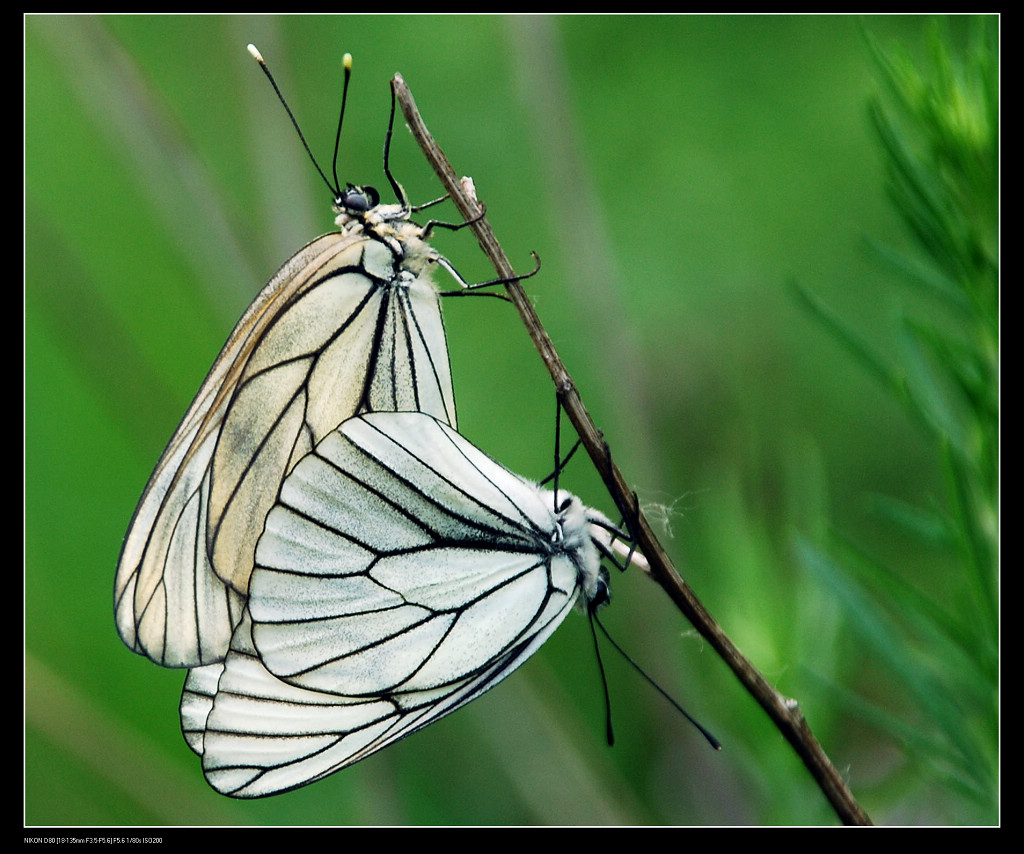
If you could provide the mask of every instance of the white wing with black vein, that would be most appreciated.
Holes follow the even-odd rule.
[[[204,772],[214,789],[238,797],[259,797],[300,786],[343,768],[440,718],[487,690],[525,661],[556,629],[583,590],[587,596],[608,581],[591,538],[591,522],[605,518],[562,493],[555,513],[554,496],[501,467],[444,424],[422,413],[376,413],[352,418],[327,437],[288,475],[259,544],[247,615],[236,631],[225,664],[190,671],[181,706],[183,732],[192,748],[203,757]]]
[[[422,413],[378,413],[350,419],[307,456],[287,479],[258,546],[250,600],[254,643],[266,667],[279,678],[309,689],[347,696],[368,696],[397,691],[431,690],[471,676],[556,619],[560,621],[577,596],[579,570],[572,555],[554,542],[561,534],[551,495],[501,467],[444,424]]]
[[[420,409],[454,424],[455,412],[446,342],[437,291],[424,274],[437,254],[415,236],[419,228],[408,222],[389,226],[387,239],[377,239],[356,226],[318,238],[289,260],[255,300],[235,328],[154,471],[133,518],[121,553],[115,585],[115,614],[120,636],[130,648],[167,667],[192,667],[222,660],[245,601],[258,538],[284,476],[329,432],[358,411]]]
[[[249,618],[246,614],[237,629],[225,662],[190,670],[181,701],[182,728],[187,742],[202,759],[204,774],[212,787],[223,794],[240,798],[256,798],[280,793],[311,783],[354,763],[441,718],[475,698],[509,674],[544,642],[557,623],[473,676],[442,689],[354,699],[308,690],[280,681],[264,668],[251,642]]]

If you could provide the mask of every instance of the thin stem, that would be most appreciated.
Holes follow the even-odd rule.
[[[563,364],[486,219],[471,180],[460,178],[425,126],[403,77],[396,74],[391,83],[395,96],[415,139],[461,214],[470,221],[480,245],[506,283],[507,291],[553,380],[558,397],[610,493],[615,500],[650,567],[650,575],[661,585],[682,613],[718,653],[762,707],[797,752],[844,824],[867,825],[872,823],[812,733],[795,700],[782,696],[737,648],[675,569],[639,507],[637,498],[613,460],[609,448],[586,409],[574,381]]]

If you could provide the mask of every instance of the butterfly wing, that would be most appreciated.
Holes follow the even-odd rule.
[[[454,424],[454,403],[446,343],[436,289],[425,277],[409,274],[399,243],[352,230],[321,236],[290,259],[255,300],[235,328],[154,471],[133,518],[121,554],[115,584],[115,614],[121,638],[132,649],[165,666],[198,666],[222,660],[241,614],[258,538],[284,476],[320,439],[357,411],[420,407]]]
[[[459,681],[483,669],[568,610],[577,594],[577,570],[568,556],[553,547],[557,519],[537,487],[501,467],[444,424],[425,414],[376,413],[348,420],[297,466],[282,488],[281,499],[269,515],[258,549],[250,602],[254,643],[265,666],[278,677],[304,688],[348,696],[370,696],[393,692],[435,689]]]
[[[247,616],[238,628],[215,688],[213,672],[191,671],[181,706],[183,728],[213,788],[236,797],[256,797],[300,786],[343,768],[444,716],[489,689],[527,659],[559,625],[577,598],[579,569],[572,553],[556,547],[560,533],[548,494],[501,467],[444,424],[419,412],[360,415],[330,434],[288,476],[259,545]]]
[[[181,701],[182,730],[189,745],[202,758],[205,777],[215,790],[232,797],[253,798],[276,794],[309,784],[354,763],[416,731],[471,701],[510,673],[541,645],[549,633],[532,637],[520,648],[513,649],[472,677],[434,691],[415,691],[378,697],[347,698],[297,687],[274,677],[261,663],[251,640],[251,624],[247,613],[237,628],[225,662],[190,670]]]

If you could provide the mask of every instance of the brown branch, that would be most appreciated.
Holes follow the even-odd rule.
[[[610,449],[587,411],[575,385],[518,281],[512,280],[505,286],[552,378],[563,407],[609,491],[627,520],[634,521],[629,530],[637,539],[637,547],[647,559],[652,577],[659,583],[690,622],[729,665],[746,689],[754,696],[799,755],[844,824],[871,825],[871,820],[858,803],[814,736],[794,700],[782,696],[740,652],[675,569],[641,511],[637,498],[611,457]],[[470,222],[481,246],[501,278],[512,279],[516,274],[492,231],[470,181],[461,180],[425,126],[403,77],[396,74],[392,81],[393,92],[411,131],[460,213]]]

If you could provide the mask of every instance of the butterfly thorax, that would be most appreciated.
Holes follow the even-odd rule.
[[[412,274],[414,278],[421,276],[429,266],[437,262],[440,256],[424,239],[425,228],[409,219],[410,211],[408,207],[397,204],[390,205],[374,204],[368,207],[363,206],[377,199],[376,191],[371,188],[350,188],[334,206],[338,214],[334,222],[346,234],[362,233],[388,247],[395,259],[397,268]]]
[[[582,595],[580,604],[589,607],[590,603],[596,600],[606,599],[609,583],[608,573],[601,561],[601,554],[593,540],[595,528],[592,524],[596,519],[606,524],[606,518],[597,511],[584,506],[580,499],[569,493],[559,490],[556,501],[557,511],[555,515],[556,527],[552,544],[555,549],[566,554],[576,567],[578,585]],[[545,501],[553,498],[552,493],[545,493]]]

